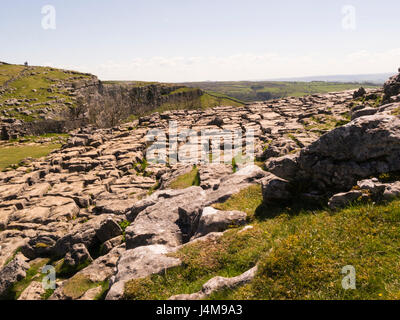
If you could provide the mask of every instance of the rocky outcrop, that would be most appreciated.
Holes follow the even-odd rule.
[[[320,190],[332,189],[337,190],[351,188],[360,178],[364,178],[386,172],[396,171],[400,169],[400,164],[398,160],[400,155],[400,119],[394,116],[378,115],[361,117],[346,125],[336,129],[325,135],[308,147],[302,150],[297,162],[302,174],[305,178],[310,178],[317,183]]]
[[[6,298],[9,290],[16,281],[22,280],[26,276],[26,272],[29,268],[29,266],[24,259],[22,255],[17,255],[13,260],[0,270],[0,298]]]
[[[143,278],[149,275],[163,272],[170,268],[176,267],[182,264],[180,260],[166,255],[167,253],[171,252],[171,248],[164,245],[156,244],[154,245],[144,246],[134,249],[125,251],[121,256],[118,263],[116,275],[111,280],[111,287],[106,298],[108,300],[115,300],[123,298],[125,283],[129,280]]]
[[[396,102],[400,102],[400,73],[390,78],[384,85],[384,101],[385,103]]]
[[[313,192],[320,195],[332,194],[336,192],[347,191],[353,187],[359,180],[384,173],[400,170],[400,164],[398,160],[400,155],[400,120],[395,116],[380,113],[370,116],[364,116],[356,119],[344,126],[337,128],[323,136],[309,146],[305,148],[296,156],[287,156],[267,163],[267,168],[295,184],[301,185],[301,192],[298,188],[295,192],[311,193]],[[276,197],[277,192],[284,198],[290,198],[290,193],[287,193],[286,184],[282,179],[273,179],[264,183],[264,195],[267,200]],[[349,194],[348,197],[354,197]]]
[[[198,225],[202,208],[206,200],[206,193],[201,187],[191,187],[183,190],[174,190],[158,191],[144,200],[137,203],[132,210],[128,218],[134,222],[126,229],[126,245],[127,249],[131,249],[145,245],[160,244],[174,247],[188,241],[194,234]]]

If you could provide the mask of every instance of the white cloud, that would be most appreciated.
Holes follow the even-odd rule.
[[[244,53],[227,56],[201,56],[185,57],[181,56],[169,57],[158,56],[147,58],[134,58],[128,61],[107,61],[100,65],[69,65],[53,65],[57,67],[62,67],[97,74],[101,80],[134,80],[175,82],[184,81],[265,79],[272,78],[323,75],[348,74],[363,74],[396,71],[400,60],[400,47],[386,51],[374,52],[362,50],[344,55],[337,55],[333,54],[328,55],[316,52],[304,55],[281,55],[275,52],[259,55],[248,53]]]

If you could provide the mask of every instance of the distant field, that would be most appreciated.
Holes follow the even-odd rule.
[[[290,96],[298,97],[306,95],[314,94],[357,89],[362,86],[366,88],[377,88],[381,86],[370,83],[352,83],[330,82],[319,81],[309,82],[285,82],[263,81],[258,82],[244,81],[239,81],[237,82],[196,82],[184,83],[182,84],[191,87],[196,87],[204,90],[211,94],[217,93],[232,97],[239,100],[247,102],[256,101],[260,101],[283,98]]]
[[[22,160],[28,157],[35,158],[39,158],[43,157],[47,155],[52,151],[61,147],[61,144],[48,144],[39,146],[35,145],[26,145],[7,147],[0,147],[0,170],[3,170],[12,165],[16,165]]]
[[[243,105],[243,102],[236,99],[219,94],[207,93],[203,93],[200,97],[191,99],[183,99],[179,102],[165,103],[159,107],[151,111],[151,113],[157,112],[161,113],[165,111],[183,109],[188,110],[192,110],[199,109],[204,110],[212,108],[218,106],[233,106],[237,107]],[[180,92],[186,91],[190,91],[190,88],[182,88]],[[177,91],[170,94],[175,94],[179,92]]]

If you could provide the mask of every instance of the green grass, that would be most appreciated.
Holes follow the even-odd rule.
[[[392,115],[400,116],[400,107],[397,108],[392,111]]]
[[[380,87],[372,84],[350,83],[328,82],[319,81],[309,82],[294,82],[272,81],[258,81],[254,82],[248,81],[238,81],[234,82],[202,82],[182,83],[185,85],[192,87],[196,87],[211,93],[217,93],[229,96],[246,102],[284,98],[290,96],[298,97],[318,93],[326,93],[353,89],[357,89],[361,86],[367,88]]]
[[[184,189],[193,186],[198,186],[200,185],[199,174],[198,168],[195,166],[190,172],[182,175],[178,177],[170,184],[169,188],[174,189]]]
[[[227,231],[224,236],[215,241],[199,242],[185,247],[173,255],[184,261],[181,267],[169,270],[165,274],[129,281],[125,288],[125,296],[129,299],[166,299],[175,294],[192,293],[198,291],[205,282],[215,276],[236,276],[248,270],[259,262],[259,270],[255,278],[250,284],[232,291],[228,290],[214,294],[210,299],[389,299],[400,299],[400,282],[398,276],[400,272],[400,200],[377,205],[372,203],[356,204],[337,212],[322,209],[316,210],[292,210],[292,208],[272,208],[260,206],[262,201],[261,188],[250,187],[217,208],[227,210],[239,210],[246,211],[252,219],[253,228],[241,233],[236,229]],[[341,272],[342,268],[350,264],[356,268],[356,290],[344,290],[341,285],[344,276]]]
[[[235,210],[244,212],[248,215],[248,219],[254,220],[255,216],[256,209],[262,205],[262,197],[260,197],[261,191],[261,185],[255,185],[245,189],[241,192],[230,197],[226,202],[213,205],[213,207],[219,210],[224,211]]]
[[[54,150],[58,149],[62,146],[59,144],[48,144],[44,145],[36,145],[32,146],[28,145],[20,146],[0,147],[0,170],[3,170],[13,165],[17,165],[22,160],[29,157],[34,158],[39,158],[43,157],[47,155]]]
[[[86,292],[91,289],[102,286],[101,292],[96,297],[96,299],[101,299],[104,297],[104,293],[108,290],[108,281],[100,282],[94,282],[90,280],[87,276],[78,274],[67,280],[63,288],[65,294],[70,297],[74,300],[79,298]]]
[[[75,105],[68,92],[63,89],[51,86],[59,84],[64,81],[70,82],[74,82],[92,77],[91,75],[79,73],[72,73],[60,69],[56,69],[48,67],[31,67],[27,68],[19,65],[0,65],[0,86],[8,81],[8,89],[12,89],[12,91],[9,90],[0,96],[0,103],[4,103],[8,99],[36,99],[28,103],[23,102],[20,106],[31,111],[32,115],[25,115],[17,111],[13,110],[14,106],[8,106],[4,105],[1,109],[8,109],[9,113],[14,117],[29,122],[38,119],[37,109],[45,107],[50,108],[46,103],[53,100],[61,99],[65,102],[72,103],[72,107]],[[52,108],[58,108],[55,104]]]
[[[46,141],[51,140],[52,142],[65,141],[70,137],[70,135],[65,133],[47,133],[42,135],[34,136],[28,135],[21,137],[17,139],[11,139],[7,141],[10,142],[19,142],[23,143],[30,142],[40,142],[46,139]]]
[[[62,259],[62,263],[60,263],[56,265],[56,269],[57,277],[59,278],[66,279],[74,275],[81,270],[87,267],[91,262],[88,260],[84,261],[79,264],[75,266],[73,266],[67,265]]]
[[[41,281],[44,275],[44,274],[39,273],[41,272],[41,268],[47,264],[50,260],[51,259],[42,259],[36,263],[32,264],[31,264],[30,268],[26,271],[26,277],[23,279],[13,284],[13,285],[9,290],[7,297],[7,299],[13,300],[17,300],[23,291],[29,286],[32,281]]]
[[[345,115],[341,118],[337,118],[333,116],[325,115],[320,115],[318,116],[313,116],[309,118],[303,120],[305,121],[304,126],[307,131],[317,130],[318,131],[325,132],[330,131],[337,127],[342,126],[350,122],[350,117],[349,115]]]
[[[5,82],[11,79],[19,74],[25,67],[20,65],[0,65],[0,86],[4,85]]]

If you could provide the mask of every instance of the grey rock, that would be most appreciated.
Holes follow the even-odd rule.
[[[344,207],[350,203],[359,199],[363,197],[363,195],[364,195],[362,191],[355,190],[347,192],[336,194],[330,198],[328,205],[331,209],[336,209]]]
[[[96,230],[96,235],[102,244],[103,243],[110,239],[111,239],[120,235],[122,235],[122,230],[118,223],[117,223],[110,217],[109,217],[100,224],[100,228]]]
[[[285,201],[290,200],[292,196],[290,190],[290,183],[286,180],[278,177],[270,173],[268,176],[261,181],[262,188],[263,200],[266,203],[271,203]]]
[[[366,90],[362,87],[361,86],[358,90],[353,93],[353,98],[356,99],[362,97],[367,94]]]
[[[55,232],[49,233],[51,232],[42,232],[37,235],[29,239],[27,243],[21,247],[21,251],[27,258],[34,259],[38,257],[49,257],[56,253],[55,252],[54,248],[58,239],[61,238],[59,234]]]
[[[232,174],[232,166],[224,164],[208,164],[206,165],[202,165],[199,167],[200,185],[205,190],[209,189],[214,190],[218,188],[221,181],[221,178],[226,177]]]
[[[19,300],[31,301],[34,300],[41,300],[41,296],[45,293],[45,290],[41,282],[33,281],[28,285],[28,286],[21,294],[18,299]]]
[[[162,244],[172,246],[177,246],[189,240],[193,235],[197,227],[201,210],[206,200],[206,194],[201,187],[192,187],[182,190],[172,190],[158,191],[148,198],[136,204],[131,214],[130,219],[135,216],[133,223],[125,230],[126,234],[126,245],[127,249],[132,249],[139,246],[154,244]]]
[[[72,266],[77,266],[87,261],[92,262],[93,260],[84,244],[74,244],[69,252],[65,255],[64,262],[65,264],[74,267]]]
[[[378,111],[378,109],[376,108],[365,108],[352,112],[351,116],[351,120],[353,120],[363,116],[373,115],[377,113]]]
[[[267,170],[275,175],[284,179],[289,179],[295,176],[296,175],[299,168],[297,164],[297,161],[298,155],[294,154],[290,154],[292,155],[287,155],[282,157],[276,158],[272,158],[266,161],[265,166]]]
[[[111,280],[111,287],[106,297],[106,300],[117,300],[123,298],[125,284],[128,280],[135,279],[144,278],[152,274],[157,274],[165,271],[171,268],[181,265],[181,260],[165,255],[171,251],[169,247],[162,245],[150,245],[148,246],[140,247],[130,250],[124,252],[118,262],[116,275]]]
[[[297,176],[312,183],[322,191],[333,190],[339,191],[351,189],[359,180],[384,173],[400,170],[400,164],[398,160],[400,156],[400,119],[394,116],[384,115],[374,115],[359,118],[342,127],[337,128],[326,134],[306,148],[302,150],[297,160],[300,172]]]
[[[256,165],[249,165],[234,173],[234,174],[221,179],[221,182],[216,190],[211,190],[207,192],[207,200],[205,204],[207,207],[215,203],[224,202],[228,199],[233,195],[250,186],[256,184],[260,182],[262,178],[266,177],[268,173],[264,171]]]
[[[240,226],[246,224],[247,214],[239,211],[220,211],[215,209],[211,207],[207,207],[203,209],[202,213],[196,233],[192,239],[198,238],[204,236],[209,233],[214,232],[221,232],[226,230],[230,226]]]
[[[122,220],[118,216],[108,215],[102,215],[92,219],[85,223],[75,226],[74,229],[64,236],[57,241],[54,249],[56,255],[61,256],[65,255],[69,251],[71,250],[73,245],[80,243],[84,244],[89,250],[99,244],[102,240],[106,241],[117,235],[121,234],[122,232],[121,229],[117,229],[114,224],[108,221],[110,219],[114,219],[116,223]],[[101,239],[98,238],[98,234],[100,235]],[[121,233],[115,234],[120,231]]]
[[[17,255],[14,259],[0,270],[0,297],[6,297],[8,291],[14,283],[26,277],[26,272],[29,268],[29,264],[24,261],[22,255]]]

